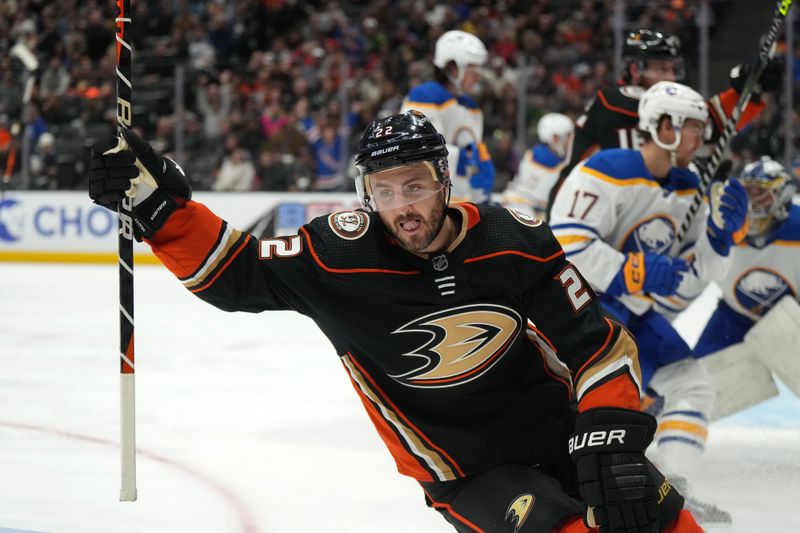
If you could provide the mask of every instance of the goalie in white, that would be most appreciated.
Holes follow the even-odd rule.
[[[747,190],[749,201],[749,229],[745,241],[732,249],[731,268],[725,277],[718,281],[722,291],[722,297],[699,339],[694,351],[711,375],[715,384],[716,394],[713,418],[720,418],[765,400],[778,392],[772,376],[773,372],[796,395],[800,396],[800,359],[797,348],[800,344],[800,306],[797,301],[800,282],[800,207],[791,203],[798,184],[782,165],[767,156],[746,166],[739,179]]]
[[[526,152],[520,162],[517,176],[508,184],[502,198],[502,204],[506,207],[546,220],[549,194],[566,162],[565,159],[575,126],[573,121],[567,116],[559,113],[547,113],[541,117],[537,125],[538,144]]]

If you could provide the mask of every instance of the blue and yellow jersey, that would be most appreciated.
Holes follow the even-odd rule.
[[[402,104],[401,113],[414,108],[427,116],[437,130],[444,136],[449,153],[448,161],[453,183],[452,197],[456,202],[473,199],[468,179],[457,179],[459,149],[472,143],[478,144],[482,142],[483,126],[483,114],[475,101],[469,96],[452,94],[445,86],[435,81],[429,81],[413,88]]]
[[[650,173],[639,150],[610,149],[599,152],[574,169],[559,191],[553,203],[550,223],[554,233],[570,258],[597,291],[604,292],[620,269],[629,252],[655,253],[696,258],[692,265],[700,280],[709,281],[725,274],[728,261],[714,253],[705,235],[707,215],[703,209],[695,216],[682,246],[677,243],[676,236],[699,185],[699,179],[695,174],[671,172],[666,178],[658,179]],[[642,314],[653,306],[653,299],[644,293],[620,296],[620,301],[635,314]],[[694,291],[700,281],[693,276],[687,276],[679,291],[690,288]]]
[[[549,194],[558,177],[564,162],[546,143],[540,143],[525,152],[524,156],[520,162],[517,176],[509,183],[503,197],[503,205],[541,218],[546,219],[547,206]]]

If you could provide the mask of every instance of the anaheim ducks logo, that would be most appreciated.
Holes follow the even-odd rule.
[[[369,226],[369,216],[365,213],[361,211],[351,211],[330,214],[328,218],[329,225],[335,233],[344,239],[349,240],[355,240],[365,234]]]
[[[517,312],[507,307],[490,304],[476,304],[453,308],[424,316],[406,324],[395,330],[393,334],[424,332],[430,335],[430,340],[421,346],[402,355],[417,358],[423,361],[421,365],[409,372],[391,376],[408,386],[441,388],[459,385],[477,378],[493,366],[505,353],[521,329],[522,320]]]
[[[505,517],[505,521],[510,522],[514,527],[514,533],[517,533],[522,527],[531,512],[535,499],[534,495],[528,493],[519,496],[514,500],[508,508]]]

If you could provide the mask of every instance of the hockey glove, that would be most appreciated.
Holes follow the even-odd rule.
[[[181,167],[170,159],[159,155],[131,130],[123,128],[121,137],[111,137],[100,140],[93,146],[89,177],[89,196],[98,204],[115,211],[124,196],[132,197],[133,209],[134,235],[140,242],[143,237],[151,239],[175,210],[191,198],[191,187]]]
[[[576,467],[580,497],[587,507],[583,522],[589,527],[598,527],[605,532],[636,533],[655,533],[659,531],[658,506],[659,496],[650,466],[644,455],[644,451],[652,440],[657,426],[655,418],[645,413],[623,409],[607,408],[589,409],[577,416],[576,430],[569,440],[569,452]]]
[[[751,97],[753,102],[758,103],[761,101],[761,94],[766,91],[774,91],[781,88],[783,83],[783,71],[782,60],[776,58],[769,61],[766,65],[753,89]],[[737,65],[731,69],[729,76],[729,80],[730,86],[740,95],[751,70],[756,67],[756,60],[746,63]]]
[[[689,270],[688,263],[683,259],[655,253],[630,252],[623,266],[614,278],[606,291],[607,295],[618,296],[623,294],[652,293],[663,296],[669,296],[675,294],[685,272]]]
[[[741,242],[747,235],[748,196],[746,191],[737,179],[732,178],[725,182],[714,182],[709,190],[709,195],[710,214],[707,220],[707,233],[710,244],[717,253],[722,256],[727,256],[732,245]]]
[[[471,188],[476,191],[484,202],[488,201],[492,191],[495,179],[495,168],[485,143],[476,144],[472,143],[460,149],[459,158],[457,168],[457,174],[461,176],[468,176]]]

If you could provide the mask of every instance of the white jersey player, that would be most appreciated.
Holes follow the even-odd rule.
[[[776,374],[796,395],[800,396],[800,359],[796,356],[800,341],[800,307],[797,303],[800,280],[800,207],[791,203],[798,185],[782,165],[767,156],[746,166],[740,178],[749,195],[749,228],[746,240],[731,250],[731,269],[718,283],[722,290],[722,297],[699,339],[694,352],[710,370],[717,386],[716,416],[723,416],[763,400],[778,392],[770,374]]]
[[[479,68],[487,61],[488,53],[480,38],[463,31],[453,30],[445,33],[437,40],[433,62],[436,68],[435,79],[412,88],[402,105],[401,113],[413,109],[422,112],[445,138],[449,155],[448,160],[452,180],[452,197],[454,201],[467,201],[483,203],[488,201],[494,184],[495,169],[483,140],[483,114],[474,99],[468,94],[480,77]]]
[[[502,202],[504,206],[546,220],[549,195],[565,163],[565,156],[575,127],[573,121],[565,115],[557,113],[548,113],[541,117],[537,125],[537,134],[539,143],[525,153],[519,165],[518,174],[508,185],[503,194]]]
[[[735,180],[730,180],[719,197],[712,197],[714,217],[699,214],[692,221],[683,244],[676,240],[677,230],[688,211],[699,186],[699,177],[687,168],[696,151],[702,146],[708,111],[703,97],[689,87],[663,80],[642,93],[638,111],[644,143],[641,150],[619,149],[602,150],[575,167],[556,195],[551,212],[551,227],[567,254],[601,298],[607,310],[629,328],[639,344],[643,390],[649,386],[665,399],[655,440],[659,464],[673,481],[684,480],[699,464],[707,433],[707,418],[712,407],[713,393],[708,377],[692,355],[690,348],[665,317],[653,309],[652,293],[668,297],[679,291],[682,283],[718,279],[727,273],[730,251],[736,232],[743,233],[747,211],[746,190]],[[701,521],[730,521],[730,515],[690,497],[686,500]]]

